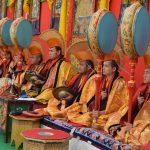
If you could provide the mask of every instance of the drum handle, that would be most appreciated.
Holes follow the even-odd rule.
[[[130,80],[128,82],[128,88],[129,94],[129,98],[128,109],[129,107],[128,112],[128,122],[130,123],[131,122],[132,108],[132,103],[134,102],[132,102],[136,86],[134,76],[135,78],[135,70],[138,59],[137,58],[135,59],[131,59],[129,64],[130,64],[131,69],[130,70]]]

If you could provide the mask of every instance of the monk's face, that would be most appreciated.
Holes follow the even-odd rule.
[[[87,61],[81,61],[79,66],[78,71],[80,73],[86,73],[88,70],[88,66],[86,62]]]
[[[10,52],[6,52],[6,54],[4,53],[2,53],[2,58],[6,57],[6,60],[10,60],[11,58],[11,53]]]
[[[149,84],[150,84],[150,68],[146,69],[144,71],[144,83]]]
[[[111,61],[105,61],[103,64],[103,75],[109,76],[110,75],[114,74],[116,70],[116,68],[112,66],[112,65]]]
[[[42,59],[42,55],[40,54],[34,54],[36,55],[32,55],[31,58],[31,64],[36,65],[40,64],[40,63]]]
[[[50,48],[49,51],[50,59],[53,60],[60,56],[60,51],[56,50],[56,48],[54,47]]]

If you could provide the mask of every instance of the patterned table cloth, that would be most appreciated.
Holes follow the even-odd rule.
[[[108,150],[131,150],[131,147],[128,145],[122,143],[113,139],[111,136],[106,133],[102,131],[98,131],[94,129],[90,128],[82,127],[78,127],[76,126],[61,120],[55,119],[53,119],[48,116],[43,119],[41,123],[44,125],[48,126],[52,126],[56,128],[58,128],[64,131],[69,132],[75,136],[76,137],[78,136],[84,140],[89,141],[94,145],[101,148]]]

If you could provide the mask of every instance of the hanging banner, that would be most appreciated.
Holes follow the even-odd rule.
[[[38,34],[40,34],[40,0],[32,0],[31,5],[30,18],[31,26],[32,24],[33,35]]]
[[[1,0],[1,19],[6,17],[7,4],[7,1],[5,0]]]
[[[16,0],[15,7],[15,13],[14,11],[15,15],[14,13],[14,19],[21,17],[23,14],[23,0]]]
[[[1,18],[2,10],[2,0],[0,0],[0,19],[3,19]]]
[[[74,13],[73,22],[73,31],[72,31],[73,33],[72,42],[74,42],[86,39],[86,34],[89,24],[89,20],[90,22],[91,17],[95,10],[94,11],[95,7],[95,1],[93,0],[75,0],[74,5],[74,11],[73,15]]]
[[[53,5],[52,19],[51,29],[52,28],[58,30],[59,30],[60,18],[61,10],[62,0],[56,0]]]

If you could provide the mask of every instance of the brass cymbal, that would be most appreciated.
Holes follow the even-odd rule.
[[[63,86],[62,87],[58,87],[54,89],[53,90],[52,92],[54,97],[58,100],[60,100],[68,96],[68,92],[69,93],[73,94],[72,90],[70,88]]]

